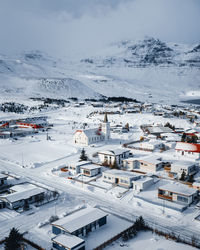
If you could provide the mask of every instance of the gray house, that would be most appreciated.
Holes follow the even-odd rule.
[[[10,190],[11,193],[7,195],[0,196],[0,200],[4,202],[5,206],[10,209],[17,209],[38,201],[42,199],[44,197],[45,191],[43,188],[36,187],[35,185],[29,184],[26,184],[22,185],[17,185],[13,187]]]
[[[63,218],[52,223],[52,231],[55,235],[64,234],[70,234],[74,235],[78,237],[82,237],[102,226],[107,223],[107,216],[108,214],[96,208],[89,207],[80,210]]]

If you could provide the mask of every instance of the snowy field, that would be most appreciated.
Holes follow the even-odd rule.
[[[140,232],[136,237],[130,240],[125,242],[122,239],[118,240],[109,246],[104,249],[109,250],[135,250],[139,249],[146,250],[194,250],[197,249],[191,246],[180,243],[175,242],[171,240],[168,240],[163,237],[157,236],[159,235],[152,234],[152,232]]]

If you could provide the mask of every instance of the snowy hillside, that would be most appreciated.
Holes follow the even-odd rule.
[[[21,54],[10,57],[4,55],[0,55],[0,81],[1,97],[7,97],[12,98],[14,95],[19,97],[23,95],[27,97],[43,96],[47,96],[59,98],[76,97],[80,98],[93,97],[97,97],[101,95],[110,96],[125,96],[135,98],[142,101],[154,101],[177,102],[182,99],[195,98],[200,98],[200,45],[193,46],[174,44],[167,44],[157,39],[151,38],[145,38],[144,40],[136,41],[122,41],[109,46],[102,51],[91,57],[71,60],[65,59],[57,59],[38,51],[25,52]]]

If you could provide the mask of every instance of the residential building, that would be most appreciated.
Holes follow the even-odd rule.
[[[198,192],[196,189],[190,188],[183,184],[179,183],[173,184],[175,183],[169,184],[167,184],[158,188],[158,198],[182,204],[190,205],[195,199],[197,199]]]
[[[129,158],[130,150],[124,149],[112,149],[114,150],[110,150],[102,151],[98,152],[98,156],[101,163],[107,165],[111,165],[115,164],[119,166],[121,166],[123,162],[123,159]]]
[[[74,235],[78,237],[82,237],[87,235],[88,233],[93,231],[106,224],[107,222],[107,218],[108,214],[104,212],[97,208],[89,207],[82,209],[67,216],[52,223],[52,232],[56,235],[65,234],[69,234]]]
[[[91,177],[96,176],[100,174],[101,174],[101,169],[102,167],[98,165],[92,164],[87,164],[89,165],[85,164],[87,165],[80,166],[81,173],[85,176]]]
[[[67,167],[68,171],[73,175],[76,175],[80,173],[81,171],[81,167],[87,165],[91,164],[91,161],[80,161],[74,160],[70,162],[68,162]]]
[[[162,126],[149,126],[145,128],[145,131],[150,134],[156,135],[157,136],[161,136],[161,134],[166,133],[173,133],[173,130],[171,128]]]
[[[10,190],[11,193],[9,194],[0,196],[0,200],[4,202],[6,207],[10,209],[17,209],[26,205],[39,201],[44,198],[45,190],[32,184],[20,184],[22,185],[17,185],[13,186]]]
[[[182,173],[183,173],[184,170],[186,176],[194,175],[197,171],[198,169],[198,165],[200,165],[195,162],[185,161],[178,161],[176,162],[171,164],[171,171],[169,172],[174,173],[176,173],[180,179]]]
[[[147,156],[143,158],[137,160],[138,162],[138,168],[142,171],[146,172],[150,172],[150,173],[159,171],[163,166],[163,161],[157,156]]]
[[[131,183],[133,183],[133,190],[140,191],[146,190],[147,189],[154,184],[154,179],[150,177],[145,176],[140,178],[137,180],[135,180]]]
[[[183,142],[178,142],[177,141],[176,146],[175,148],[177,155],[184,156],[185,156],[189,158],[196,159],[200,159],[200,144],[191,143]]]
[[[156,149],[161,149],[164,145],[162,141],[160,140],[151,140],[147,141],[144,141],[140,143],[139,143],[138,147],[142,150],[153,151]]]
[[[117,185],[123,187],[127,188],[131,188],[133,184],[132,185],[132,181],[136,180],[140,178],[141,174],[133,173],[127,171],[119,170],[111,169],[113,170],[108,170],[103,172],[103,176],[102,177],[104,182],[106,182]]]

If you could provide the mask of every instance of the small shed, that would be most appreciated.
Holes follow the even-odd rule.
[[[59,250],[66,250],[64,249],[71,250],[85,250],[85,241],[82,239],[73,235],[69,234],[62,234],[57,236],[53,238],[52,239],[52,243],[53,247]]]
[[[148,187],[149,187],[154,184],[154,179],[150,177],[146,177],[146,176],[144,177],[139,179],[132,182],[133,184],[133,190],[140,191],[142,191],[148,189]]]
[[[101,171],[102,167],[98,165],[92,164],[87,165],[87,164],[85,165],[80,167],[81,171],[81,173],[85,176],[91,177],[101,174]]]

